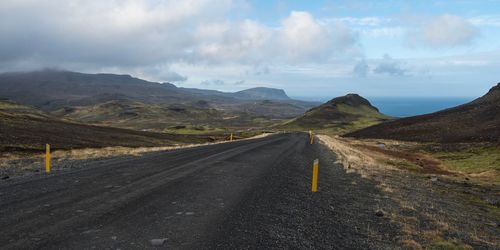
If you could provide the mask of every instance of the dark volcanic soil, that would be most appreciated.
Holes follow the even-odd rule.
[[[28,115],[13,115],[0,112],[0,152],[13,151],[43,151],[46,143],[50,144],[52,149],[90,148],[91,147],[98,148],[110,146],[122,146],[133,147],[170,145],[181,142],[198,143],[216,139],[209,136],[188,136],[156,133],[87,125],[68,122],[46,117],[35,117]]]

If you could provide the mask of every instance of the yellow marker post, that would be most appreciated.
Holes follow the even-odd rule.
[[[310,144],[313,144],[314,136],[312,130],[309,131],[310,135]]]
[[[50,149],[50,145],[48,144],[46,144],[46,148],[45,163],[45,172],[48,174],[50,174],[51,166],[50,167],[51,162]]]
[[[231,133],[230,136],[230,141],[233,141],[233,133]]]
[[[315,161],[314,159],[313,168],[312,185],[312,192],[317,192],[318,173],[319,169],[319,162],[317,158]]]

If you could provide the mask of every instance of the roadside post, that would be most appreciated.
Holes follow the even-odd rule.
[[[312,130],[309,130],[310,140],[310,144],[314,144],[313,143],[314,136]]]
[[[231,133],[230,136],[230,141],[233,141],[233,133]]]
[[[318,159],[315,159],[313,164],[313,168],[312,185],[312,191],[313,193],[317,192],[318,173],[319,163]]]
[[[50,174],[51,166],[50,167],[51,163],[50,146],[49,144],[46,144],[46,148],[45,161],[45,170],[46,174]]]

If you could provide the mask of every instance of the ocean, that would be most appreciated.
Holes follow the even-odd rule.
[[[368,100],[384,114],[395,117],[406,117],[430,113],[467,103],[476,98],[473,97],[367,97]],[[332,98],[320,97],[292,97],[300,100],[326,102]]]

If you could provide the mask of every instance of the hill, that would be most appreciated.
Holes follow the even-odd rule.
[[[233,93],[210,90],[187,88],[179,88],[172,84],[151,82],[125,75],[105,74],[88,74],[66,71],[46,70],[31,72],[5,73],[0,74],[0,97],[7,98],[21,104],[32,106],[54,116],[79,122],[136,129],[153,129],[159,132],[171,126],[198,125],[215,127],[226,126],[257,127],[270,124],[270,121],[277,119],[288,119],[302,114],[317,103],[306,102],[290,99],[283,90],[268,88],[254,88]]]
[[[106,127],[93,126],[60,120],[49,116],[33,108],[15,103],[7,100],[0,100],[0,152],[11,151],[42,151],[48,142],[53,149],[65,149],[95,147],[120,146],[134,147],[147,146],[171,145],[184,142],[205,142],[211,138],[200,136],[185,136],[137,131]]]
[[[429,114],[405,118],[377,125],[344,135],[349,137],[390,139],[410,141],[429,142],[491,142],[500,143],[500,82],[483,96],[469,103],[452,108]]]
[[[209,90],[186,88],[179,88],[169,83],[160,83],[147,81],[127,75],[105,74],[88,74],[68,71],[48,70],[40,70],[42,71],[7,73],[0,74],[0,97],[7,98],[14,101],[48,110],[58,109],[62,106],[79,104],[83,100],[87,101],[95,99],[112,98],[118,96],[126,97],[133,100],[149,103],[188,103],[203,100],[215,103],[239,103],[251,100],[291,100],[282,89],[254,88],[233,93]],[[307,105],[311,103],[303,102]]]
[[[379,111],[376,107],[372,106],[370,102],[364,98],[356,94],[349,94],[345,96],[335,98],[319,106],[309,110],[304,114],[281,125],[280,128],[298,130],[305,130],[312,129],[335,134],[342,133],[379,123],[391,119],[391,118],[379,112]]]

